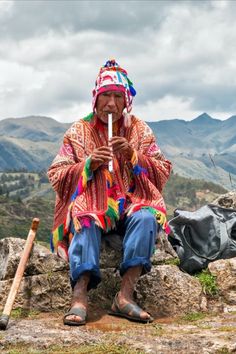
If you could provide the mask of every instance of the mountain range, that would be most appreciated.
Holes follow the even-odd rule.
[[[172,161],[174,171],[180,175],[187,177],[203,179],[218,183],[229,189],[236,188],[236,116],[232,116],[224,121],[210,117],[207,113],[205,113],[190,121],[179,119],[165,120],[154,122],[147,122],[152,129],[157,138],[158,144],[166,156]],[[61,143],[64,132],[68,129],[71,123],[61,123],[51,118],[38,116],[31,116],[23,118],[9,118],[0,120],[0,171],[26,169],[30,171],[39,171],[48,167],[55,156]]]

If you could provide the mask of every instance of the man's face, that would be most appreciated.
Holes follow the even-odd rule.
[[[120,119],[122,115],[123,111],[125,107],[125,102],[124,93],[120,91],[108,91],[100,94],[99,95],[97,99],[96,105],[96,109],[98,117],[103,123],[107,124],[108,122],[108,113],[112,113],[112,118],[113,122],[114,122]]]

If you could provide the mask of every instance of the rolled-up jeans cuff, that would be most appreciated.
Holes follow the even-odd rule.
[[[145,274],[151,270],[151,263],[149,259],[145,257],[137,257],[130,260],[124,261],[126,262],[121,263],[120,268],[120,275],[123,276],[128,269],[137,266],[142,266],[142,273],[141,275]]]
[[[90,279],[87,290],[94,289],[98,286],[97,285],[101,282],[101,276],[99,268],[93,264],[89,263],[83,263],[83,264],[78,266],[77,268],[72,271],[71,272],[71,284],[72,290],[80,277],[86,272],[90,272]]]

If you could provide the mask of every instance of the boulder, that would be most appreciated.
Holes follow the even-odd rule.
[[[51,269],[53,272],[58,271],[62,271],[69,268],[67,263],[66,263],[61,259],[54,255],[45,247],[35,243],[26,267],[24,274],[25,276],[48,273]],[[4,280],[13,278],[20,260],[21,255],[25,244],[25,240],[18,238],[14,238],[11,237],[0,240],[0,280]]]
[[[226,259],[218,260],[209,264],[208,268],[211,274],[215,276],[220,295],[224,304],[224,308],[234,311],[236,310],[236,258],[232,258],[230,259]]]
[[[27,309],[33,309],[41,311],[49,311],[58,309],[62,309],[69,306],[71,295],[71,290],[69,278],[68,264],[63,260],[54,255],[45,247],[35,243],[26,267],[14,305],[14,308],[21,307]],[[25,244],[25,240],[18,238],[10,238],[12,237],[0,240],[0,308],[3,308],[10,290],[11,285]]]
[[[198,280],[185,273],[181,272],[177,266],[164,264],[159,264],[158,255],[162,257],[163,262],[169,261],[177,257],[164,235],[160,235],[157,243],[157,247],[153,257],[153,266],[151,272],[141,277],[136,288],[136,298],[140,305],[149,310],[156,316],[173,316],[183,314],[187,312],[194,312],[204,310],[205,297]],[[53,254],[45,247],[35,244],[23,277],[15,302],[14,307],[20,307],[42,311],[50,311],[60,309],[66,310],[69,308],[71,299],[71,292],[68,267],[67,263]],[[102,243],[101,258],[101,266],[102,280],[97,289],[93,290],[89,293],[89,302],[95,304],[106,309],[110,308],[114,296],[119,289],[121,280],[117,268],[121,260],[121,244],[115,238],[113,241],[104,239]],[[7,238],[0,241],[0,252],[1,256],[0,261],[1,276],[0,280],[0,303],[2,307],[4,306],[25,242],[26,241],[19,239]],[[116,250],[112,249],[115,245]]]
[[[195,278],[186,273],[181,272],[177,266],[171,265],[156,265],[158,266],[153,266],[151,272],[146,274],[141,277],[136,287],[135,298],[141,307],[150,311],[155,317],[172,316],[176,316],[191,312],[206,311],[206,299],[199,281]],[[120,278],[118,273],[112,268],[102,270],[102,281],[96,290],[89,291],[89,299],[92,304],[97,303],[103,308],[107,310],[110,308],[114,297],[120,286]]]
[[[234,190],[232,191],[231,191],[218,197],[218,198],[214,200],[213,204],[216,204],[222,207],[236,209],[236,191]]]
[[[206,310],[205,305],[205,296],[203,295],[202,288],[198,279],[180,271],[178,267],[174,265],[161,265],[153,267],[151,272],[140,278],[136,288],[137,292],[137,300],[140,305],[148,310],[156,316],[176,316],[187,313],[193,312],[197,312]]]
[[[14,308],[23,308],[29,310],[34,310],[46,312],[50,311],[59,310],[63,310],[70,306],[71,294],[71,289],[69,280],[68,271],[57,271],[55,272],[51,271],[47,273],[30,276],[23,277],[23,278],[14,303]],[[0,308],[2,309],[5,303],[11,287],[12,279],[8,279],[6,280],[0,281]]]

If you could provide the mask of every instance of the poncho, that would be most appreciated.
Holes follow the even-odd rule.
[[[155,216],[162,229],[168,233],[169,229],[166,218],[166,207],[161,193],[170,173],[171,163],[165,157],[158,146],[153,132],[145,122],[132,115],[120,118],[113,126],[113,135],[125,137],[134,150],[131,161],[127,161],[122,154],[115,154],[113,161],[113,172],[109,173],[107,164],[102,165],[94,172],[90,171],[90,156],[94,149],[108,144],[108,137],[107,126],[101,122],[95,114],[91,113],[90,115],[74,123],[64,135],[63,144],[48,171],[48,177],[56,193],[56,198],[53,231],[51,241],[51,247],[53,251],[58,251],[59,246],[65,248],[72,236],[70,232],[70,223],[72,219],[77,232],[83,227],[89,227],[92,220],[106,232],[116,227],[116,222],[123,217],[143,208],[150,210]]]

